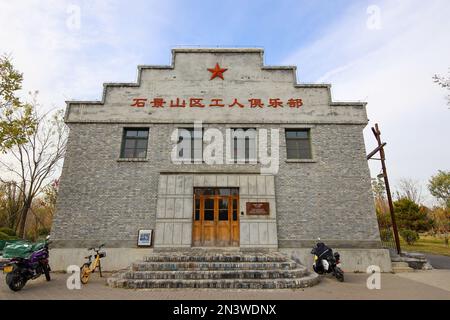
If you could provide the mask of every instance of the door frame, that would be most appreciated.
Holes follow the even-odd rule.
[[[240,206],[239,201],[239,188],[235,187],[194,187],[193,198],[192,247],[239,247],[240,243],[240,219],[239,210]],[[205,221],[212,221],[204,219],[205,211],[205,200],[212,199],[214,200],[213,212],[214,236],[214,243],[205,244]],[[219,203],[220,199],[228,199],[228,220],[219,220]],[[219,243],[221,240],[219,236],[221,222],[227,221],[229,237],[228,244]],[[201,194],[197,195],[196,189],[214,189],[214,194]],[[220,193],[220,189],[230,189],[229,194],[225,195]],[[197,206],[196,200],[199,200],[199,209]],[[231,192],[231,189],[235,189],[235,193]],[[196,215],[198,215],[198,220],[196,220]],[[236,219],[233,218],[235,214]]]

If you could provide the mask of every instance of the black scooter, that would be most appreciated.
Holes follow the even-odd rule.
[[[340,256],[338,252],[333,253],[332,249],[328,247],[322,242],[318,242],[311,252],[314,256],[313,270],[320,275],[332,273],[336,277],[338,281],[343,282],[344,280],[344,273],[339,266],[340,262]]]

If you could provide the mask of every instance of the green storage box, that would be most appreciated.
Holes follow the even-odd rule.
[[[28,258],[32,252],[42,249],[45,245],[45,241],[34,243],[27,241],[23,241],[7,242],[3,249],[3,258],[7,259],[16,258]]]

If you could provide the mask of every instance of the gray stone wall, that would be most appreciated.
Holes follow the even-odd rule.
[[[365,150],[362,131],[363,125],[316,125],[311,127],[313,161],[309,163],[301,162],[286,162],[285,139],[280,140],[280,171],[276,178],[276,188],[278,211],[278,235],[280,247],[300,247],[312,244],[310,240],[320,238],[345,247],[353,246],[378,246],[380,240],[371,188],[369,168],[365,156]]]
[[[155,157],[155,153],[150,150],[151,160],[144,162],[119,162],[123,125],[71,124],[66,156],[61,179],[60,192],[57,203],[57,210],[52,229],[52,236],[57,246],[59,240],[71,241],[76,245],[83,241],[97,243],[99,239],[113,243],[117,246],[135,246],[136,242],[138,229],[153,228],[155,220],[155,213],[158,178]]]
[[[136,125],[114,124],[70,124],[70,136],[52,234],[56,246],[84,246],[104,241],[114,247],[135,247],[138,229],[155,229],[159,173],[204,173],[259,174],[259,165],[221,165],[207,166],[195,164],[175,165],[170,162],[170,134],[177,125],[149,124]],[[304,162],[286,162],[286,155],[284,133],[280,131],[280,170],[275,179],[277,226],[279,247],[298,247],[305,246],[318,237],[335,241],[344,246],[373,246],[380,241],[370,188],[370,178],[365,153],[361,125],[311,125],[313,160]],[[143,161],[123,161],[119,159],[123,127],[148,126],[150,131],[147,159]],[[259,127],[283,129],[283,125],[266,125]],[[306,127],[300,124],[290,127]],[[220,129],[224,132],[226,127],[222,125]]]

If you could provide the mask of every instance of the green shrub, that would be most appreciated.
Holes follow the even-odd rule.
[[[433,227],[432,219],[430,219],[428,215],[429,209],[423,206],[420,206],[413,201],[407,198],[401,198],[393,203],[397,222],[399,229],[412,230],[417,232],[421,232],[428,231]]]
[[[20,238],[16,236],[10,236],[7,234],[3,232],[0,232],[0,240],[17,240]]]
[[[408,245],[412,245],[420,238],[418,233],[416,231],[405,229],[406,230],[401,230],[400,233],[401,237],[406,241]]]
[[[25,235],[24,239],[29,241],[34,242],[36,239],[36,234],[35,236],[34,232],[30,231],[28,232],[26,232]]]
[[[38,236],[41,237],[45,237],[50,234],[50,228],[42,227],[44,228],[40,228],[38,231]]]
[[[16,236],[16,232],[12,229],[7,227],[3,227],[1,228],[0,229],[0,233],[3,233],[9,236],[13,236],[14,237]]]
[[[11,240],[11,237],[5,233],[4,232],[0,232],[0,240]]]
[[[380,236],[382,241],[385,242],[389,242],[393,240],[393,234],[391,230],[389,229],[384,229],[380,230]]]

